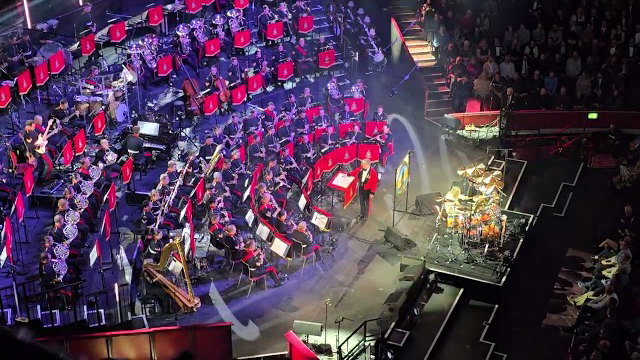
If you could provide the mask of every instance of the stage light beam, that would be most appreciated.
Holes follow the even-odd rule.
[[[29,28],[30,29],[32,25],[31,22],[30,13],[28,4],[27,0],[22,0],[23,4],[24,12],[27,24],[27,28]]]

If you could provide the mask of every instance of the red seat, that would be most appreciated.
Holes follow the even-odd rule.
[[[472,112],[480,112],[481,110],[481,101],[475,98],[469,98],[467,101],[466,111],[467,113]]]

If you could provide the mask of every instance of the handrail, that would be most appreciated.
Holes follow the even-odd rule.
[[[358,355],[363,347],[368,341],[368,337],[373,335],[367,334],[367,324],[371,322],[381,320],[381,318],[376,318],[374,319],[369,319],[364,321],[338,346],[337,351],[339,360],[347,360]],[[351,349],[347,348],[345,355],[342,350],[343,346],[348,345],[348,341],[362,329],[364,333],[363,338],[358,340],[355,346]],[[372,340],[377,340],[378,334],[375,339]]]

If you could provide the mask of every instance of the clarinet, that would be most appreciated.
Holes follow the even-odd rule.
[[[169,196],[165,197],[159,214],[155,226],[156,229],[160,223],[160,219],[166,214],[169,209],[170,205],[177,194],[178,189],[183,180],[186,173],[187,168],[189,167],[191,162],[193,158],[193,155],[190,155],[189,159],[187,160],[178,180],[176,182]]]

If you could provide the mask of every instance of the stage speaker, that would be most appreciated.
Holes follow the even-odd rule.
[[[440,205],[440,203],[436,201],[437,198],[441,198],[442,196],[440,192],[435,192],[433,193],[423,194],[416,196],[415,202],[415,206],[421,215],[426,215],[437,214],[438,211],[436,207]]]
[[[330,220],[330,230],[337,232],[344,232],[346,227],[346,222],[347,222],[344,218],[336,217],[335,217]]]
[[[380,328],[386,331],[391,325],[395,321],[398,319],[400,307],[406,301],[407,295],[407,289],[398,289],[389,295],[385,301],[383,305],[382,310],[379,316],[380,320],[379,322]]]
[[[400,251],[403,251],[407,249],[410,243],[409,239],[405,236],[400,233],[395,227],[387,227],[384,234],[384,239],[388,242],[393,245],[393,247]]]
[[[293,324],[293,330],[296,334],[314,336],[321,336],[323,329],[323,325],[319,323],[310,322],[295,320]]]

